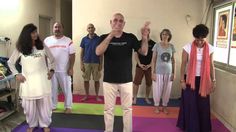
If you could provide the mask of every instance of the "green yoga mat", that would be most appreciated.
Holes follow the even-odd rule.
[[[79,103],[73,103],[72,108],[72,113],[75,114],[81,114],[98,115],[104,115],[104,105],[102,104],[95,104]],[[53,112],[57,113],[63,113],[65,109],[64,107],[64,103],[60,102],[59,102],[57,106],[57,107],[56,111]],[[116,105],[115,108],[115,116],[122,116],[122,109],[120,105]]]

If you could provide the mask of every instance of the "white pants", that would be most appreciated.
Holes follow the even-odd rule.
[[[65,72],[55,72],[51,80],[52,80],[52,109],[56,109],[56,108],[58,101],[58,90],[59,86],[61,88],[63,92],[65,97],[65,101],[64,106],[66,108],[72,108],[72,98],[71,81],[71,77]]]
[[[123,111],[123,123],[124,129],[123,127],[123,132],[132,132],[132,97],[133,91],[132,86],[132,82],[126,83],[117,84],[111,83],[103,82],[103,90],[105,102],[104,111],[105,130],[105,132],[113,132],[114,118],[114,110],[116,102],[116,97],[119,92],[121,100],[121,104]]]
[[[160,104],[160,100],[162,97],[162,106],[167,106],[169,101],[171,91],[172,87],[172,81],[170,79],[171,75],[169,74],[156,74],[156,81],[153,81],[153,94],[154,104],[155,106],[159,106]]]
[[[51,121],[52,110],[51,109],[51,96],[46,96],[40,99],[22,99],[22,106],[24,109],[24,113],[26,116],[26,120],[29,125],[29,127],[39,127],[37,126],[44,127],[48,127],[50,125]]]

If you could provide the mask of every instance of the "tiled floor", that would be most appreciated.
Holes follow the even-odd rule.
[[[20,124],[25,121],[25,115],[23,113],[22,109],[20,109],[19,112],[16,112],[11,115],[8,117],[0,121],[0,132],[11,132],[13,129],[14,128]]]

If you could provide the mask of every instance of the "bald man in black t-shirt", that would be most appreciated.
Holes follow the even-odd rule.
[[[132,54],[133,50],[147,56],[148,46],[147,37],[150,23],[146,23],[144,27],[143,27],[141,31],[142,35],[142,44],[138,46],[138,40],[136,36],[131,33],[122,32],[125,24],[124,16],[120,13],[116,13],[110,21],[110,24],[112,29],[109,34],[105,34],[101,36],[100,44],[96,47],[96,55],[104,55],[104,71],[103,88],[103,92],[105,101],[104,112],[105,128],[105,132],[113,132],[114,117],[114,113],[116,98],[117,93],[121,94],[120,95],[123,112],[123,123],[124,125],[123,132],[132,132]]]

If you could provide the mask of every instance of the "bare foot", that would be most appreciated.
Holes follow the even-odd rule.
[[[151,104],[152,102],[147,98],[145,98],[145,100],[147,104]]]
[[[81,101],[83,102],[87,100],[88,100],[88,96],[86,96],[82,98]]]
[[[44,127],[44,132],[50,132],[50,128],[46,127]]]
[[[33,129],[35,128],[27,128],[27,132],[33,132]]]
[[[165,114],[169,114],[169,112],[167,108],[168,107],[163,107],[163,111]]]
[[[70,114],[71,113],[71,109],[70,108],[66,108],[65,110],[65,114]]]
[[[159,106],[157,106],[155,110],[155,113],[159,114],[161,110]]]
[[[137,99],[135,98],[133,98],[133,104],[136,104],[137,102],[136,103]]]
[[[97,96],[96,99],[96,101],[101,102],[103,100],[101,99]]]

